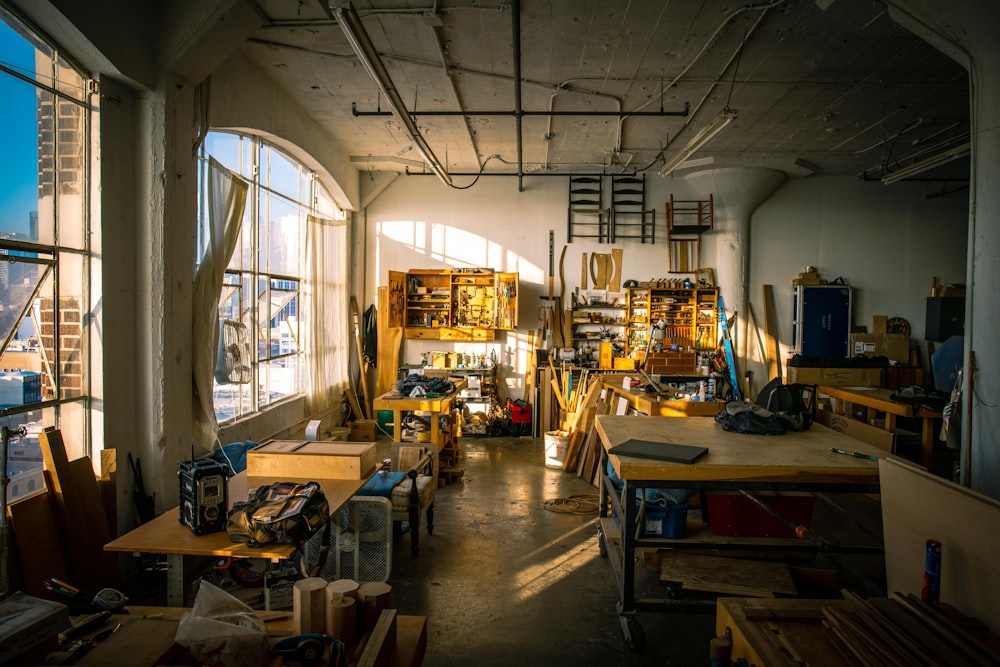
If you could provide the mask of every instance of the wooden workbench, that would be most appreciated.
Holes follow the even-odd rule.
[[[402,431],[404,413],[420,412],[425,413],[424,419],[429,421],[430,431],[429,442],[437,446],[438,456],[435,466],[440,462],[441,469],[435,468],[435,475],[439,475],[443,471],[451,468],[458,461],[458,443],[454,425],[450,424],[445,430],[440,427],[440,417],[449,415],[459,393],[467,387],[468,382],[466,378],[451,378],[454,387],[451,392],[437,397],[417,397],[401,396],[394,390],[375,398],[373,402],[373,410],[390,410],[393,414],[393,442],[403,442]]]
[[[675,417],[698,416],[715,416],[725,407],[725,401],[698,401],[660,398],[655,394],[648,394],[637,389],[626,389],[617,380],[603,380],[603,386],[612,396],[614,400],[609,400],[612,412],[616,412],[618,400],[623,399],[627,402],[628,406],[647,416],[666,416]]]
[[[176,607],[184,606],[184,556],[213,556],[278,560],[287,559],[296,548],[275,543],[253,548],[246,544],[232,542],[225,531],[198,536],[193,533],[190,528],[179,521],[179,510],[175,507],[103,546],[106,551],[165,554],[167,558],[167,601],[169,606]],[[368,478],[357,480],[318,480],[328,501],[331,514],[337,512],[366,482]],[[242,473],[230,479],[228,496],[230,507],[235,500],[247,499],[246,473]]]
[[[128,605],[126,614],[116,614],[83,637],[88,637],[120,624],[116,632],[71,664],[82,666],[127,665],[131,667],[151,667],[155,665],[199,665],[186,649],[174,643],[179,620],[191,609],[184,608]],[[397,615],[395,646],[385,664],[389,667],[417,667],[422,664],[427,644],[427,618],[423,616]],[[286,612],[259,611],[255,613],[266,624],[272,644],[284,637],[294,635],[293,614],[290,610]],[[348,650],[348,661],[350,665],[359,664],[359,652],[364,650],[363,639]],[[268,667],[294,664],[279,657],[268,660]],[[68,654],[52,654],[51,660],[65,659]],[[70,664],[63,662],[46,662],[46,664]]]
[[[921,463],[930,471],[933,459],[933,446],[936,439],[935,431],[937,423],[942,417],[942,413],[922,408],[915,410],[911,405],[890,400],[893,392],[886,388],[864,385],[833,386],[819,385],[816,389],[817,394],[828,396],[839,401],[865,406],[868,412],[868,423],[873,423],[879,411],[885,414],[884,427],[887,432],[895,434],[897,417],[916,418],[921,421]],[[844,414],[844,409],[835,409],[840,414]],[[892,450],[895,454],[895,438]]]
[[[757,549],[800,551],[817,550],[817,545],[805,540],[778,538],[758,538],[727,536],[681,539],[637,537],[638,509],[635,502],[626,502],[649,488],[735,491],[764,489],[774,491],[878,492],[878,462],[835,453],[830,448],[850,450],[876,457],[884,452],[872,446],[816,424],[808,430],[777,435],[750,435],[725,431],[714,419],[709,419],[598,415],[595,426],[602,442],[600,497],[600,547],[607,555],[621,595],[618,606],[623,637],[633,650],[641,650],[645,640],[636,612],[662,610],[685,602],[668,598],[636,597],[636,548]],[[607,451],[632,439],[708,448],[708,452],[690,464],[611,454]],[[882,545],[823,545],[827,552],[880,553]],[[620,491],[605,470],[608,461],[622,484]]]

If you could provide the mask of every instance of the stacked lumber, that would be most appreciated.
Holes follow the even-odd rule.
[[[571,435],[562,469],[572,471],[595,486],[599,483],[599,468],[601,448],[601,441],[595,429],[597,415],[610,414],[610,405],[605,397],[600,376],[589,376],[585,371],[574,395],[574,402],[563,423],[565,430]]]
[[[957,613],[946,605],[934,605],[923,601],[911,594],[904,595],[897,593],[894,597],[866,600],[845,590],[846,606],[828,606],[823,609],[824,625],[833,636],[833,643],[841,653],[846,665],[874,666],[945,665],[952,667],[968,667],[1000,664],[995,636],[992,647],[981,639],[985,636],[985,627]]]
[[[103,588],[121,585],[121,577],[116,554],[104,551],[103,546],[115,536],[107,520],[110,513],[102,501],[102,487],[114,482],[110,477],[101,484],[97,479],[89,456],[69,460],[60,432],[50,427],[38,435],[43,457],[46,492],[12,503],[9,508],[12,533],[26,592],[33,595],[47,596],[41,580],[52,577],[66,580],[83,590],[95,592]],[[107,467],[108,457],[102,456],[102,461]]]

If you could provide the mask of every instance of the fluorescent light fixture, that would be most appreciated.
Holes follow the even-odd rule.
[[[689,141],[687,145],[671,158],[665,162],[658,172],[662,176],[669,174],[677,168],[718,134],[724,128],[738,116],[737,112],[726,107],[717,116],[704,127]]]
[[[938,154],[911,164],[896,171],[884,175],[880,181],[885,185],[907,179],[970,154],[971,142],[966,142],[948,149]]]
[[[331,0],[330,9],[357,56],[366,70],[375,82],[388,104],[392,114],[434,172],[446,185],[451,185],[451,179],[445,167],[441,163],[423,137],[405,106],[401,97],[362,23],[361,19],[350,2]]]

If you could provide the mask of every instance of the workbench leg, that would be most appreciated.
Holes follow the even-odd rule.
[[[167,563],[167,606],[174,607],[185,607],[183,560],[184,555],[171,553],[166,555]]]
[[[928,472],[932,471],[933,455],[933,449],[935,438],[934,419],[930,418],[922,418],[921,455],[922,463]]]

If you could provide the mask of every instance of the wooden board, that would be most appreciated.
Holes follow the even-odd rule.
[[[773,597],[777,594],[793,595],[797,593],[786,564],[778,561],[758,561],[690,554],[682,551],[665,551],[662,555],[660,580],[666,582],[680,582],[685,589],[757,597]]]
[[[890,455],[879,462],[882,491],[882,510],[888,594],[898,592],[919,595],[925,563],[926,540],[932,538],[942,542],[940,600],[951,604],[964,613],[978,618],[989,626],[994,633],[1000,632],[1000,578],[994,560],[1000,549],[1000,501],[976,492],[929,473],[902,459]]]
[[[358,667],[388,667],[396,649],[397,633],[396,629],[397,613],[396,609],[383,609],[374,627],[371,631],[362,653],[357,662]]]
[[[768,380],[781,377],[780,350],[775,309],[775,305],[772,285],[763,285],[764,316],[765,334],[765,348],[767,355]]]
[[[388,295],[389,286],[379,286],[378,291],[377,318],[378,324],[378,348],[376,366],[375,395],[380,395],[390,391],[397,380],[400,350],[403,337],[403,326],[389,326],[389,312],[391,308]]]
[[[24,591],[30,595],[47,599],[52,596],[42,583],[44,579],[52,577],[68,582],[71,578],[63,541],[51,503],[49,492],[43,491],[18,500],[7,507],[14,544],[25,583]]]
[[[55,428],[47,428],[38,435],[45,470],[51,471],[51,492],[59,528],[67,545],[71,545],[74,558],[70,565],[73,583],[82,589],[95,590],[119,585],[121,578],[116,556],[102,552],[103,547],[113,536],[107,524],[98,486],[89,457],[69,461],[61,433]]]
[[[816,422],[848,436],[875,446],[887,452],[892,452],[894,448],[895,434],[881,428],[876,427],[846,416],[833,413],[831,410],[819,409],[816,413]]]

